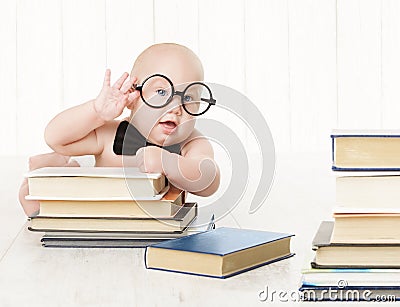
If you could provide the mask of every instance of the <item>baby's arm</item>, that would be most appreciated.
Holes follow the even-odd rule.
[[[103,125],[106,122],[100,118],[94,108],[94,100],[92,100],[64,111],[59,114],[50,121],[45,130],[45,142],[56,152],[65,155],[74,156],[89,154],[99,154],[102,150],[102,144],[98,141],[95,129]]]
[[[203,196],[210,196],[216,192],[220,183],[220,172],[218,166],[214,160],[214,155],[212,147],[208,140],[204,136],[191,141],[184,146],[185,152],[183,156],[172,153],[170,159],[175,163],[165,163],[165,169],[166,175],[173,184],[196,195]]]
[[[212,147],[208,140],[201,135],[186,144],[182,151],[182,156],[177,154],[171,153],[158,147],[152,146],[146,147],[139,149],[136,156],[139,168],[145,172],[161,172],[165,174],[170,182],[175,186],[179,188],[200,196],[210,196],[218,189],[220,181],[220,172],[218,167],[214,160]]]
[[[96,129],[103,125],[108,121],[112,120],[122,114],[124,108],[136,98],[138,94],[137,91],[129,94],[129,90],[135,80],[133,77],[129,81],[125,82],[128,77],[127,73],[123,74],[111,88],[110,83],[110,70],[106,70],[103,87],[97,98],[77,106],[73,107],[62,112],[52,119],[45,129],[45,141],[53,150],[63,155],[74,156],[90,154],[99,154],[103,151],[104,146],[97,136]]]

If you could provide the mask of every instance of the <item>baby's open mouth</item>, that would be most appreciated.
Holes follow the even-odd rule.
[[[162,127],[165,133],[172,133],[172,132],[177,126],[177,124],[175,122],[167,120],[168,121],[160,122],[160,124]]]
[[[176,127],[176,123],[175,123],[172,121],[167,121],[163,122],[160,122],[160,124],[161,124],[167,128],[174,129]]]

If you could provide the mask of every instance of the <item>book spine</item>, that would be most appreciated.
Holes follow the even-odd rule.
[[[150,247],[146,247],[145,249],[144,256],[144,264],[146,269],[148,269],[147,260],[147,256],[148,248]]]
[[[357,168],[339,167],[333,165],[332,168],[333,171],[336,171],[341,172],[341,171],[345,172],[350,171],[355,172],[359,172],[378,171],[385,171],[383,172],[390,171],[400,171],[400,168],[396,167],[390,168],[361,168],[363,167]]]
[[[400,136],[400,135],[396,134],[395,135],[385,134],[375,134],[377,135],[371,134],[364,134],[366,135],[358,134],[340,134],[336,135],[331,135],[332,138],[344,138],[348,137],[371,138],[399,138]]]

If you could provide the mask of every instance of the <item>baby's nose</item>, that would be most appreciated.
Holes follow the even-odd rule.
[[[168,112],[178,114],[176,115],[181,115],[182,113],[182,107],[180,99],[180,97],[176,96],[174,96],[171,102],[170,101],[169,108],[170,108]]]

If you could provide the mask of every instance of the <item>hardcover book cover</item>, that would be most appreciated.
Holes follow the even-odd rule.
[[[213,277],[226,278],[269,263],[293,256],[294,254],[290,252],[290,240],[293,235],[289,234],[264,231],[228,228],[219,228],[214,230],[164,242],[151,246],[146,249],[145,262],[147,268],[157,269]]]

